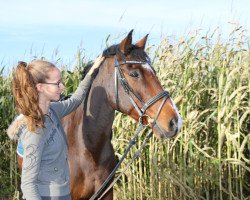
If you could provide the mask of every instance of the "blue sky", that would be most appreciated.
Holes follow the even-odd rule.
[[[87,59],[94,59],[105,47],[105,41],[108,35],[111,34],[110,43],[118,43],[125,35],[129,30],[134,29],[134,41],[138,40],[149,32],[148,44],[157,45],[162,38],[175,36],[179,37],[186,34],[190,31],[200,29],[206,32],[210,29],[220,28],[223,34],[228,34],[232,28],[232,23],[238,23],[246,29],[250,30],[250,0],[174,0],[129,0],[125,1],[105,0],[19,0],[0,0],[0,60],[1,66],[10,66],[20,60],[29,61],[35,56],[43,56],[52,61],[60,58],[66,63],[70,64],[74,62],[78,48],[82,50]]]

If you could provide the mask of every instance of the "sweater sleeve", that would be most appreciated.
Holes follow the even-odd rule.
[[[59,117],[60,118],[61,118],[67,115],[72,112],[82,103],[85,98],[89,88],[90,88],[92,81],[92,79],[90,75],[86,75],[86,76],[80,83],[77,89],[72,96],[68,99],[63,101],[53,102],[51,104],[52,109],[56,112]]]
[[[40,171],[40,167],[41,159],[45,141],[43,132],[39,133],[33,133],[26,131],[23,135],[22,139],[23,149],[24,149],[23,156],[22,172],[21,181],[21,188],[24,196],[26,200],[41,200],[41,197],[39,193],[38,188],[37,182],[39,173]]]

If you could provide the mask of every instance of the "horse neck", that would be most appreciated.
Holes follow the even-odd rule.
[[[93,147],[98,146],[100,147],[106,141],[110,141],[112,124],[114,119],[114,109],[110,106],[105,86],[108,79],[105,77],[105,73],[100,68],[98,75],[93,82],[91,88],[89,92],[87,102],[86,100],[84,105],[83,128],[83,134],[85,138],[85,142]]]

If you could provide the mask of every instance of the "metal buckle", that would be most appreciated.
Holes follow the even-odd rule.
[[[145,114],[142,115],[139,117],[139,122],[142,126],[147,127],[149,126],[151,120],[152,122],[152,119],[150,118],[151,117]],[[145,123],[146,122],[148,123]]]

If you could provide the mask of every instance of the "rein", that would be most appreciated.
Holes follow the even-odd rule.
[[[166,91],[161,92],[157,95],[150,99],[145,103],[137,93],[131,87],[127,81],[120,67],[121,65],[128,64],[144,64],[148,62],[134,61],[128,61],[124,60],[119,63],[117,59],[115,54],[114,58],[115,76],[115,86],[116,98],[117,110],[119,110],[118,84],[119,80],[124,90],[128,95],[131,102],[137,111],[139,115],[139,126],[136,131],[134,137],[130,140],[129,145],[125,151],[122,157],[117,164],[108,177],[100,187],[89,200],[95,200],[96,198],[101,199],[113,186],[132,163],[135,159],[139,157],[142,150],[146,145],[147,141],[150,139],[153,134],[153,130],[149,133],[141,146],[133,156],[132,160],[130,162],[120,174],[110,184],[108,188],[107,186],[108,184],[113,177],[132,147],[136,142],[137,137],[144,127],[149,127],[149,121],[147,124],[143,124],[143,117],[151,118],[145,114],[146,110],[155,103],[162,98],[164,98],[158,110],[155,118],[152,123],[152,129],[156,125],[156,121],[158,118],[161,110],[164,104],[169,97],[169,93]],[[135,101],[131,95],[131,93],[138,99],[143,106],[141,108],[137,105]],[[107,187],[105,191],[103,190]]]

